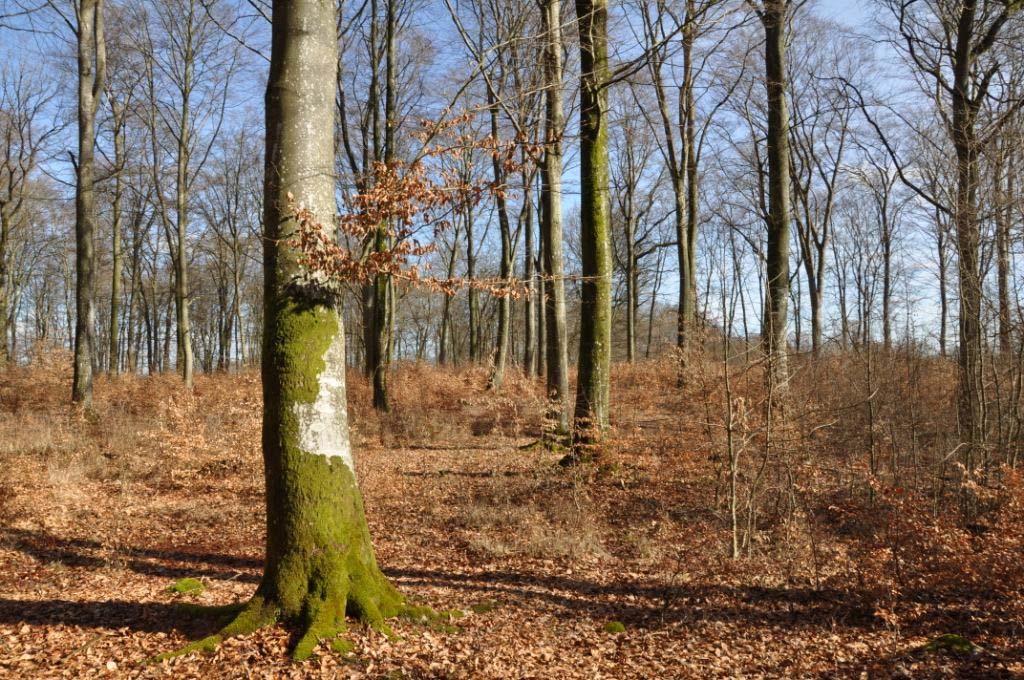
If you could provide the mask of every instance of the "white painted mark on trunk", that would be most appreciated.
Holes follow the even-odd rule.
[[[345,380],[345,358],[344,333],[339,330],[323,357],[325,367],[318,378],[319,388],[316,400],[311,404],[296,403],[294,407],[300,446],[304,451],[332,458],[341,458],[354,474],[354,468],[349,437]]]

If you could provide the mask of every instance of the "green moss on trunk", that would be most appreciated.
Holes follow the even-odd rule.
[[[607,3],[603,0],[577,0],[576,5],[580,29],[580,113],[581,183],[580,228],[582,274],[577,392],[573,431],[575,455],[581,455],[599,442],[608,425],[611,343],[611,255],[608,210],[608,159],[606,110],[608,73],[607,54]]]
[[[403,614],[423,617],[422,609],[411,608],[378,568],[354,471],[349,441],[346,398],[344,330],[336,301],[337,282],[304,268],[292,240],[296,226],[291,203],[303,205],[329,231],[334,221],[334,94],[337,45],[334,4],[320,0],[274,0],[271,60],[266,97],[266,160],[264,214],[264,341],[262,357],[263,411],[262,443],[266,489],[266,558],[263,578],[254,596],[221,631],[172,654],[212,650],[223,640],[279,621],[298,630],[292,654],[297,659],[309,658],[320,641],[331,640],[335,650],[347,648],[337,637],[346,627],[346,616],[391,636],[386,619]]]
[[[264,373],[264,452],[267,481],[267,564],[259,594],[278,608],[280,618],[298,625],[303,632],[293,652],[297,659],[309,656],[318,641],[333,637],[344,629],[346,614],[378,630],[391,634],[385,620],[400,613],[404,601],[377,567],[359,490],[348,454],[347,422],[344,410],[344,349],[339,314],[330,307],[287,299],[275,306],[271,322],[275,332],[268,354],[272,363]],[[307,450],[311,441],[327,442],[327,452]],[[341,428],[334,436],[316,435],[316,428]],[[334,390],[333,399],[325,401],[321,390]],[[323,403],[338,412],[323,412]]]

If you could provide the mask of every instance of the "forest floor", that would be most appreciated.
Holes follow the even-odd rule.
[[[410,600],[463,614],[448,631],[397,620],[394,640],[356,626],[344,634],[355,646],[347,657],[323,649],[308,662],[288,659],[289,632],[279,626],[226,642],[212,655],[195,654],[155,664],[146,660],[216,630],[217,619],[193,613],[183,603],[228,604],[250,597],[261,573],[264,514],[259,436],[259,384],[256,372],[198,378],[195,395],[183,394],[173,376],[100,380],[95,413],[82,415],[63,406],[67,375],[55,364],[0,375],[0,677],[95,677],[254,678],[334,677],[423,678],[990,677],[1024,677],[1024,609],[1019,585],[977,583],[922,593],[911,577],[897,598],[878,598],[870,573],[856,573],[849,541],[839,534],[810,551],[764,547],[739,560],[728,559],[728,532],[715,499],[716,480],[706,452],[686,444],[700,439],[699,413],[673,390],[649,383],[659,369],[617,374],[614,420],[620,443],[599,468],[561,469],[558,454],[534,447],[543,405],[533,384],[517,378],[498,396],[483,392],[483,371],[442,372],[421,367],[402,368],[394,380],[395,412],[379,419],[365,413],[366,387],[355,375],[351,380],[359,475],[380,565]],[[188,577],[204,584],[201,593],[173,593],[171,587]],[[816,554],[817,567],[808,568],[806,554]]]

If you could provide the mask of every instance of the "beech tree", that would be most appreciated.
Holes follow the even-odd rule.
[[[581,227],[580,231],[582,271],[577,397],[574,418],[574,441],[581,444],[594,443],[608,426],[609,386],[611,355],[611,281],[612,267],[608,191],[609,178],[607,114],[607,87],[609,83],[607,45],[607,2],[603,0],[576,0],[580,39],[580,74]]]
[[[768,218],[767,253],[766,266],[767,286],[762,325],[762,337],[766,355],[769,361],[769,375],[776,385],[784,381],[787,373],[786,359],[788,299],[790,291],[789,254],[791,219],[789,117],[787,101],[786,46],[786,35],[792,0],[765,0],[755,9],[765,31],[765,84],[767,99]]]
[[[294,622],[302,631],[292,653],[298,659],[308,657],[319,641],[331,639],[344,629],[346,613],[379,630],[387,630],[385,619],[404,611],[404,599],[378,569],[355,475],[348,428],[346,397],[345,338],[336,289],[327,278],[303,268],[294,240],[297,226],[294,203],[311,212],[326,230],[334,223],[334,105],[338,51],[333,0],[274,0],[271,59],[266,95],[266,147],[264,189],[264,349],[262,358],[263,412],[263,450],[266,478],[266,554],[264,575],[253,597],[232,622],[216,634],[187,647],[184,651],[214,647],[227,636],[242,634],[277,621]]]
[[[72,396],[72,401],[90,406],[92,399],[93,365],[93,329],[95,318],[93,295],[94,279],[95,186],[94,169],[95,141],[95,119],[99,101],[104,89],[106,60],[103,17],[103,0],[81,0],[73,6],[74,18],[65,15],[62,9],[57,10],[76,36],[78,75],[78,155],[75,163],[76,175],[76,208],[75,231],[76,257],[76,312]]]
[[[44,117],[57,92],[36,71],[23,67],[0,67],[0,368],[10,359],[8,338],[12,335],[12,303],[16,296],[14,288],[15,250],[17,243],[29,239],[27,213],[32,196],[31,187],[37,172],[41,155],[59,129],[55,123],[46,123]]]
[[[548,396],[554,406],[552,415],[560,435],[569,433],[568,400],[569,393],[565,290],[563,274],[561,185],[562,163],[562,138],[564,123],[562,96],[562,49],[560,0],[542,0],[541,11],[544,40],[544,88],[545,110],[544,133],[544,156],[540,173],[540,209],[541,267],[545,354],[544,359]]]
[[[959,293],[958,407],[964,447],[963,460],[970,471],[985,453],[987,420],[984,378],[985,335],[982,314],[984,297],[982,267],[981,152],[1024,105],[1007,79],[1006,66],[1020,40],[1020,1],[960,0],[951,3],[938,0],[883,1],[883,5],[894,23],[890,42],[905,55],[919,86],[933,101],[955,158],[954,193],[947,201],[929,191],[925,184],[909,176],[874,118],[868,117],[899,170],[899,178],[920,197],[951,218],[955,240]]]

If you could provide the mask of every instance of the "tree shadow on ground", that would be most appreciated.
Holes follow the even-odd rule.
[[[258,571],[262,568],[262,561],[244,557],[186,550],[133,547],[126,547],[108,551],[101,542],[89,539],[75,539],[56,536],[42,532],[5,528],[0,535],[0,546],[26,554],[43,563],[59,563],[66,566],[93,569],[112,567],[122,568],[144,575],[175,579],[189,577],[257,583],[259,579]]]
[[[385,569],[385,573],[401,586],[439,587],[476,594],[530,609],[544,609],[557,616],[574,619],[584,617],[596,620],[616,620],[635,628],[654,628],[673,623],[707,620],[762,626],[810,626],[830,621],[857,628],[873,628],[879,625],[871,609],[860,605],[850,594],[838,591],[796,588],[737,587],[718,584],[647,584],[625,581],[602,583],[560,576],[508,571],[491,571],[467,573],[412,569]]]
[[[443,587],[482,598],[500,600],[529,610],[545,610],[564,619],[618,620],[634,628],[656,628],[670,623],[712,620],[759,625],[812,625],[825,619],[857,627],[872,627],[878,625],[870,610],[858,606],[848,593],[797,588],[741,588],[716,584],[682,585],[620,581],[601,583],[575,578],[518,571],[494,571],[463,573],[458,571],[384,568],[385,573],[401,588]],[[44,563],[59,563],[69,567],[88,569],[116,568],[170,580],[188,577],[258,583],[262,564],[259,560],[210,552],[137,547],[118,550],[114,556],[104,555],[102,543],[93,540],[64,538],[41,532],[7,529],[0,533],[0,545],[24,553]],[[50,621],[114,627],[139,625],[146,631],[149,620],[157,621],[172,605],[134,603],[123,601],[97,602],[0,600],[0,622]]]
[[[764,587],[706,583],[643,582],[625,579],[601,581],[527,571],[499,570],[465,572],[439,569],[385,568],[385,573],[408,592],[431,587],[463,594],[468,601],[490,600],[536,614],[542,612],[563,620],[621,621],[630,629],[656,629],[673,624],[712,621],[751,627],[826,630],[837,626],[864,633],[884,626],[875,615],[873,599],[867,592],[803,587]],[[211,551],[141,547],[119,549],[113,557],[105,554],[103,544],[95,540],[65,538],[40,532],[4,528],[0,533],[0,546],[26,554],[42,562],[86,569],[116,568],[170,580],[187,577],[258,584],[263,561]],[[199,616],[173,603],[123,601],[20,600],[0,598],[0,624],[66,625],[154,632],[178,631],[191,638],[215,631],[219,617]],[[908,593],[902,599],[921,604],[919,616],[904,622],[904,633],[928,636],[954,632],[972,637],[993,636],[1018,639],[1020,623],[999,613],[1005,603],[997,599],[964,601],[930,592]],[[884,668],[891,668],[905,660],[905,655],[875,661]],[[975,665],[986,661],[968,660]]]
[[[120,600],[92,601],[79,601],[58,599],[38,600],[20,600],[0,598],[0,625],[64,626],[103,629],[117,629],[126,628],[134,632],[159,633],[178,632],[189,638],[198,638],[214,633],[224,622],[224,616],[211,613],[199,614],[177,603],[139,602]]]

